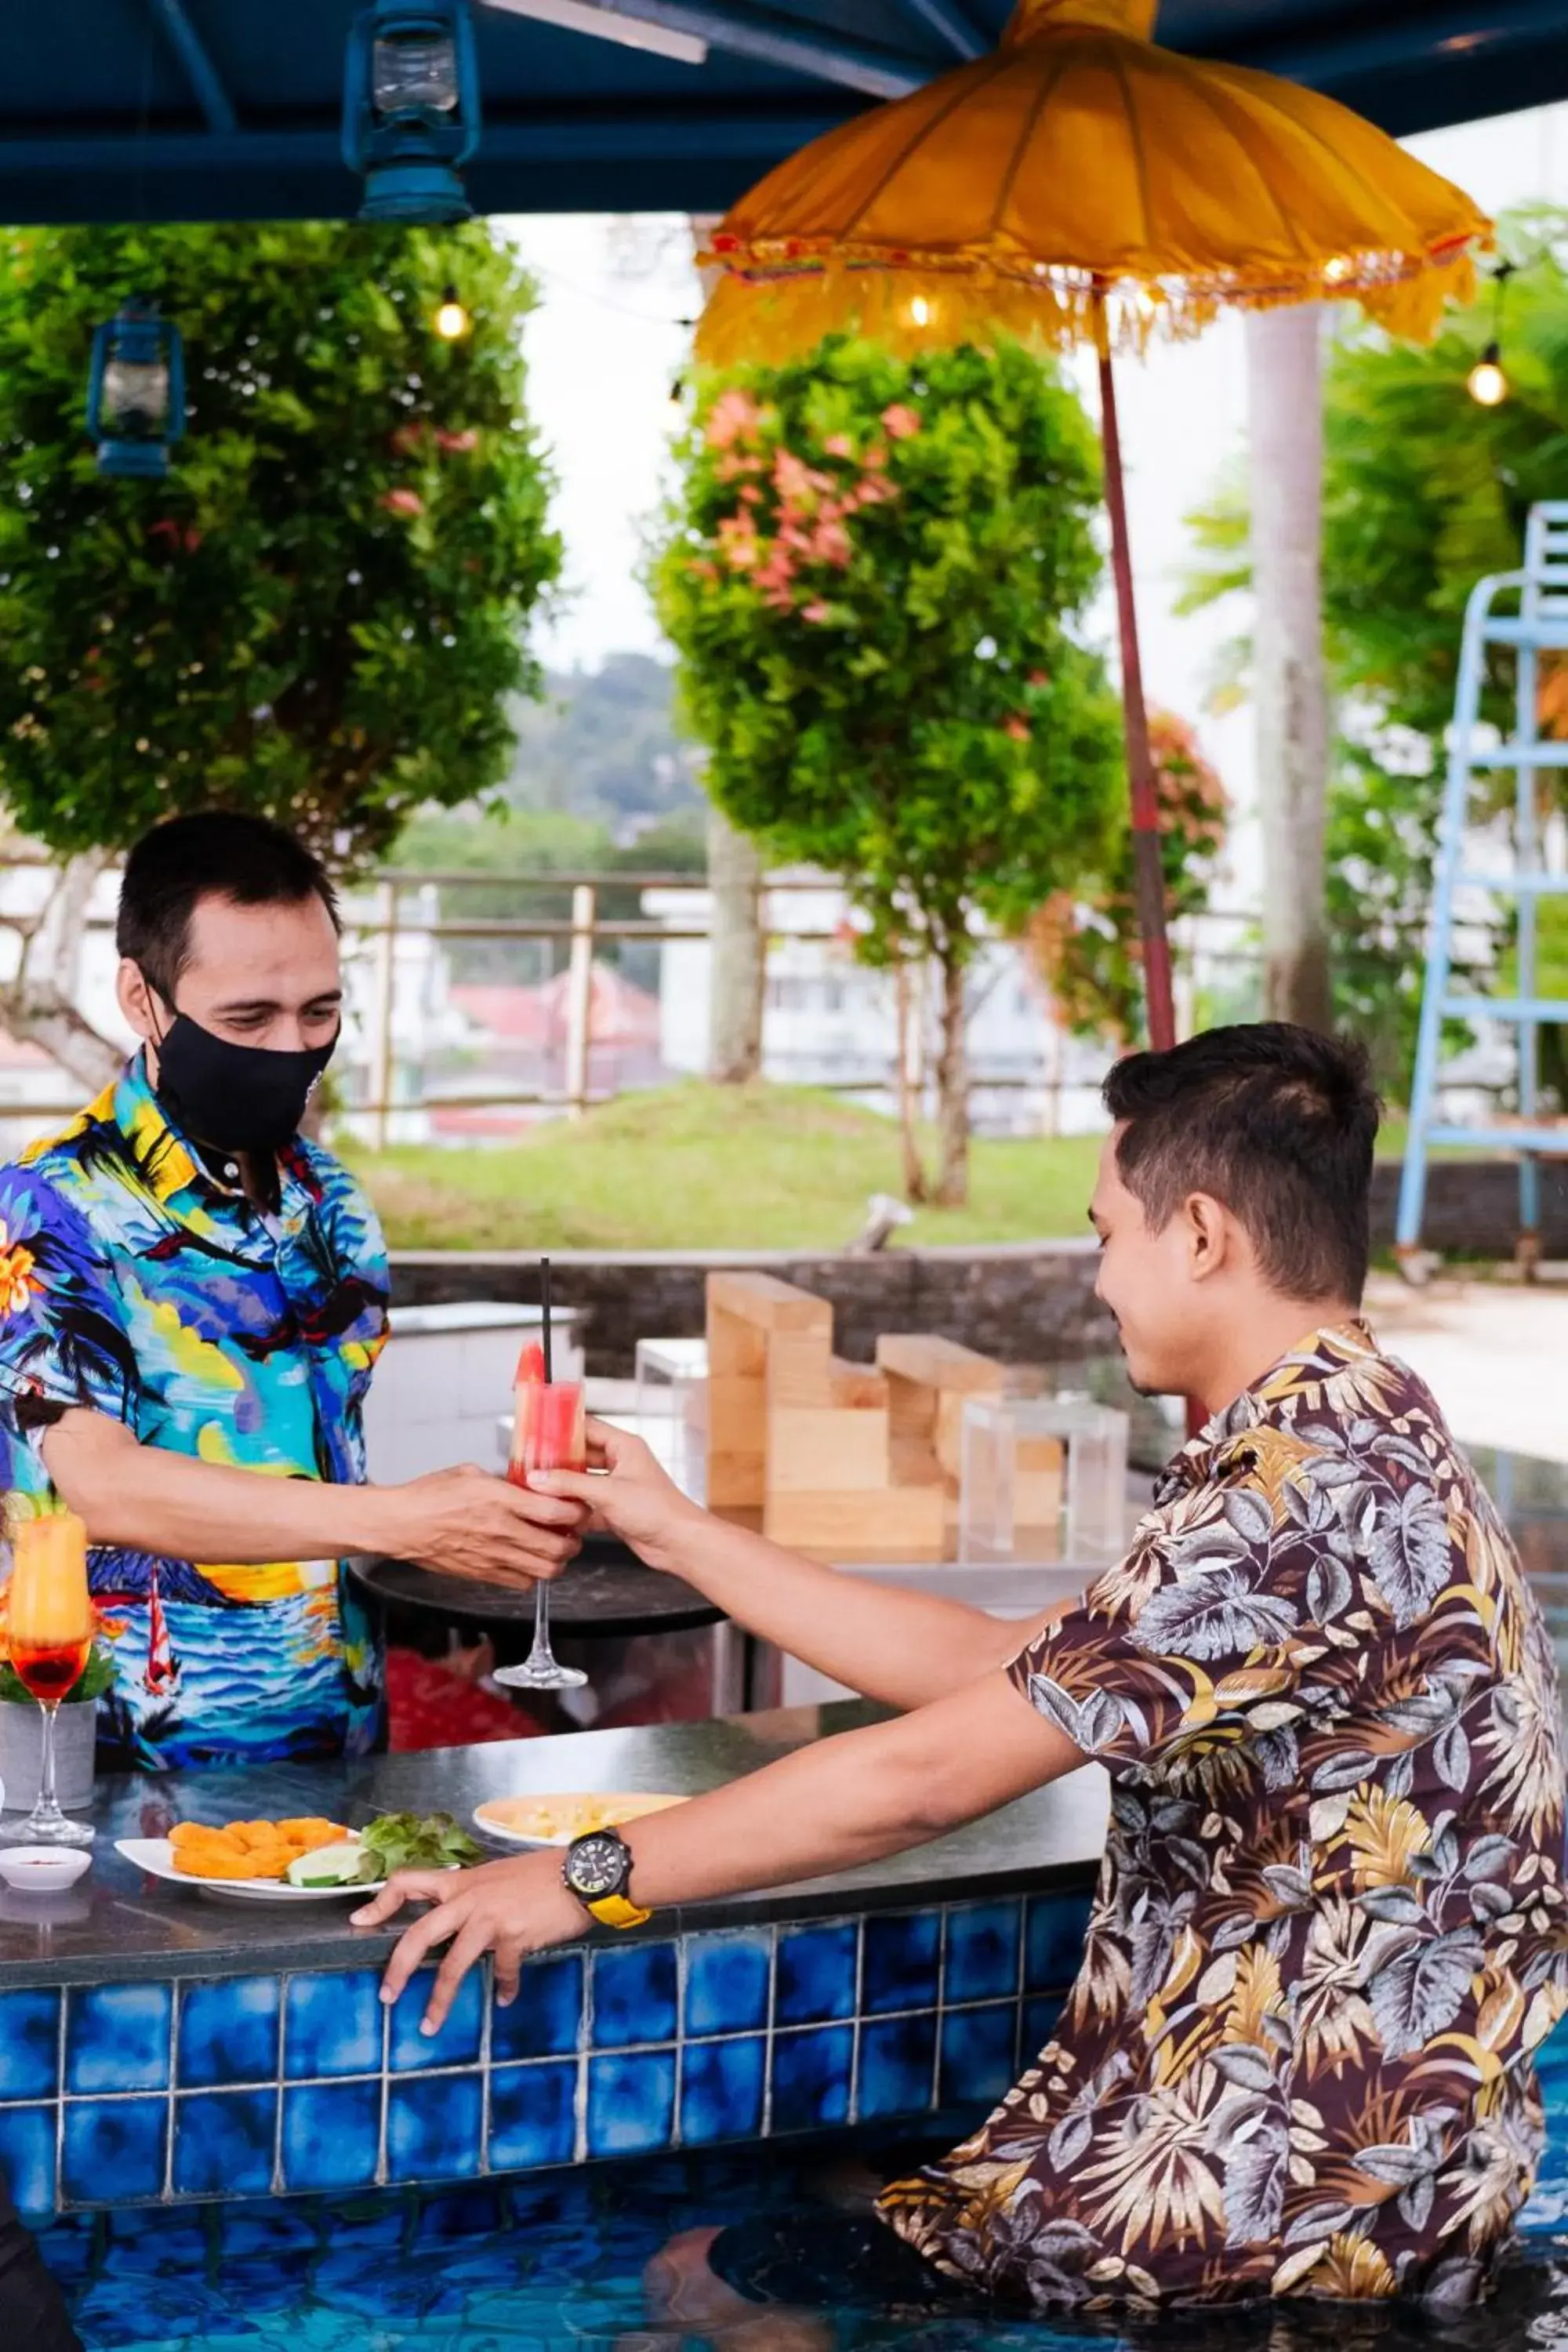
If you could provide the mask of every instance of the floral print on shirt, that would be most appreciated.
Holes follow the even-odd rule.
[[[884,2192],[884,2218],[941,2269],[1011,2299],[1088,2310],[1268,2295],[1366,2299],[1408,2292],[1462,2305],[1481,2294],[1531,2187],[1543,2137],[1533,2056],[1564,2008],[1563,1780],[1556,1665],[1545,1627],[1508,1537],[1425,1388],[1358,1324],[1321,1331],[1209,1423],[1169,1467],[1128,1557],[1014,1662],[1016,1686],[1112,1778],[1112,1818],[1080,1970],[1053,2042],[973,2137],[941,2164]]]
[[[317,1146],[299,1139],[280,1156],[279,1208],[269,1216],[214,1178],[167,1119],[139,1059],[60,1135],[37,1144],[0,1172],[0,1468],[14,1513],[53,1505],[40,1443],[50,1414],[79,1405],[122,1422],[145,1445],[270,1475],[351,1484],[364,1477],[361,1402],[386,1332],[387,1265],[375,1214],[349,1171]],[[127,1547],[104,1547],[89,1555],[100,1636],[114,1651],[117,1684],[100,1709],[100,1767],[156,1769],[363,1754],[380,1743],[384,1719],[380,1638],[339,1560],[284,1561],[260,1567],[156,1558]]]

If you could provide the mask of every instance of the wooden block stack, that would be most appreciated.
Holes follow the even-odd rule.
[[[848,1363],[833,1353],[831,1310],[826,1303],[768,1276],[735,1273],[709,1277],[709,1501],[716,1509],[761,1510],[763,1531],[776,1541],[814,1552],[910,1559],[942,1557],[956,1517],[962,1412],[964,1395],[1002,1391],[1002,1367],[951,1342],[913,1335],[881,1339],[875,1367]]]

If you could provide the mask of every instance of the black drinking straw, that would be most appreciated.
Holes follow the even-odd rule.
[[[542,1333],[544,1381],[548,1385],[552,1380],[552,1357],[551,1285],[550,1260],[544,1256],[541,1261],[542,1328]]]

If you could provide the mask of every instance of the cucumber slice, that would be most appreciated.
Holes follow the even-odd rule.
[[[335,1887],[362,1882],[367,1855],[359,1843],[340,1842],[300,1856],[289,1865],[286,1883],[296,1888]]]

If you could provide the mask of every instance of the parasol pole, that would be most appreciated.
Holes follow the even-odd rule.
[[[1113,370],[1102,299],[1098,306],[1097,336],[1106,500],[1110,522],[1111,562],[1119,625],[1125,740],[1131,798],[1136,909],[1143,950],[1146,1008],[1150,1045],[1160,1051],[1175,1044],[1172,968],[1165,915],[1165,891],[1159,842],[1158,809],[1142,683]]]

